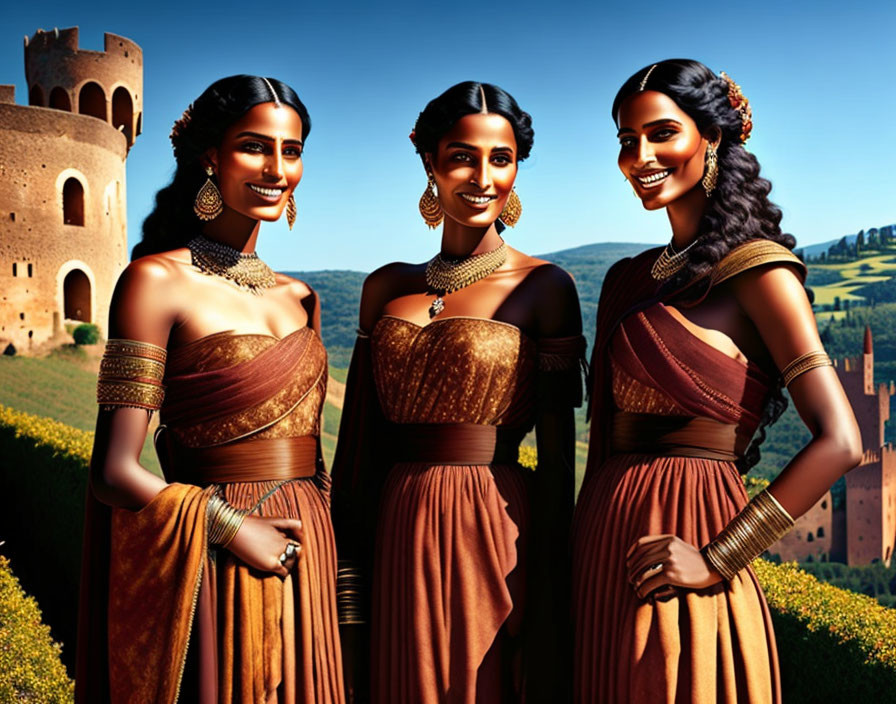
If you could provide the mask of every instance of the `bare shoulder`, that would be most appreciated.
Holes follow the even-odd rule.
[[[538,333],[541,337],[556,337],[573,336],[581,333],[581,315],[578,294],[573,277],[559,265],[511,249],[511,254],[508,258],[509,264],[515,269],[526,271],[525,277],[519,284],[527,289],[534,304],[537,321]]]
[[[183,278],[184,266],[190,261],[182,256],[185,250],[173,250],[171,251],[148,255],[130,262],[119,277],[113,297],[113,306],[117,299],[124,297],[129,298],[135,296],[156,295],[162,290],[176,285]]]
[[[425,270],[425,264],[415,264],[403,262],[394,262],[385,265],[372,272],[366,277],[362,289],[360,309],[360,326],[362,330],[369,331],[379,318],[383,308],[390,300],[410,292],[419,281]]]
[[[302,280],[278,272],[276,275],[277,286],[283,287],[290,298],[299,301],[303,301],[310,296],[316,295],[312,287]]]

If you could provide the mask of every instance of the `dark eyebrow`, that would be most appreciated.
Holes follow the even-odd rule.
[[[452,142],[445,146],[448,148],[459,148],[474,151],[478,151],[478,149],[472,145],[461,142]],[[513,153],[513,148],[509,146],[498,146],[491,149],[492,153],[499,151]]]
[[[235,138],[238,139],[244,137],[251,137],[268,141],[273,142],[274,138],[270,136],[248,131],[245,131],[238,134]],[[285,144],[293,144],[302,146],[303,142],[300,140],[287,139],[282,141]]]
[[[651,127],[662,124],[672,123],[680,127],[683,124],[673,118],[663,118],[642,124],[642,129]],[[631,128],[623,127],[617,133],[617,137],[625,133],[632,133],[635,131]]]

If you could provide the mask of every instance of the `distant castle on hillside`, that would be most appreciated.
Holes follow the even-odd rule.
[[[861,463],[847,474],[845,506],[834,509],[830,492],[797,521],[793,530],[768,550],[785,560],[828,560],[854,565],[864,565],[880,562],[890,566],[896,541],[896,448],[884,441],[884,424],[890,417],[890,398],[896,391],[892,384],[875,386],[872,331],[866,326],[862,356],[835,361],[837,373],[852,406],[861,432],[864,453]]]
[[[0,84],[0,259],[0,353],[10,345],[23,352],[60,334],[66,321],[93,322],[105,326],[114,283],[127,262],[125,159],[143,124],[143,65],[141,48],[129,39],[106,33],[103,52],[79,49],[78,27],[47,32],[40,30],[25,40],[25,71],[29,89],[28,106],[15,105],[15,86]]]

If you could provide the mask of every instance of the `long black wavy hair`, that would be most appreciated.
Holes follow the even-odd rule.
[[[207,88],[176,123],[171,136],[177,166],[172,182],[156,194],[154,209],[144,221],[142,241],[132,249],[132,259],[185,246],[200,231],[201,221],[194,215],[193,204],[197,193],[207,178],[201,160],[209,149],[220,145],[226,130],[254,106],[276,100],[296,110],[302,120],[302,136],[303,142],[310,131],[311,123],[308,111],[293,89],[277,79],[240,74],[220,79]]]
[[[419,115],[415,124],[413,141],[417,152],[426,167],[426,156],[435,154],[440,140],[463,116],[484,112],[498,114],[506,118],[512,127],[517,145],[517,161],[522,161],[530,155],[534,142],[534,133],[531,116],[520,108],[515,99],[503,89],[493,84],[467,81],[453,86],[429,102]],[[505,227],[499,220],[497,225],[499,233]]]
[[[684,296],[702,296],[707,290],[710,270],[733,249],[749,240],[769,239],[792,250],[796,243],[795,237],[780,230],[781,210],[768,199],[772,183],[760,176],[760,162],[740,143],[743,125],[740,113],[731,105],[728,95],[729,83],[700,62],[684,59],[670,59],[643,68],[630,77],[618,91],[612,107],[612,118],[617,121],[621,101],[642,90],[658,91],[673,99],[680,109],[692,118],[703,135],[709,135],[715,127],[722,135],[717,151],[718,165],[717,185],[710,197],[698,229],[699,239],[687,252],[685,266],[664,285],[669,292],[684,290]],[[788,403],[778,385],[772,391],[761,420],[757,435],[738,465],[741,472],[745,472],[760,460],[759,447],[766,437],[766,428],[780,417]]]

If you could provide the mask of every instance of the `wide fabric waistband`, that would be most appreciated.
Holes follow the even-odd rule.
[[[453,424],[390,424],[389,439],[394,459],[399,462],[420,462],[445,465],[515,464],[518,460],[519,433],[501,429],[496,426],[467,423]]]
[[[156,447],[162,461],[166,479],[201,485],[223,483],[286,480],[314,476],[317,470],[317,437],[305,436],[241,440],[217,446],[198,448],[189,448],[181,445],[169,431],[157,434]]]
[[[617,411],[613,416],[612,439],[612,454],[648,454],[664,456],[679,456],[731,461],[735,461],[742,457],[751,438],[739,433],[737,425],[724,423],[703,417],[685,417]]]

